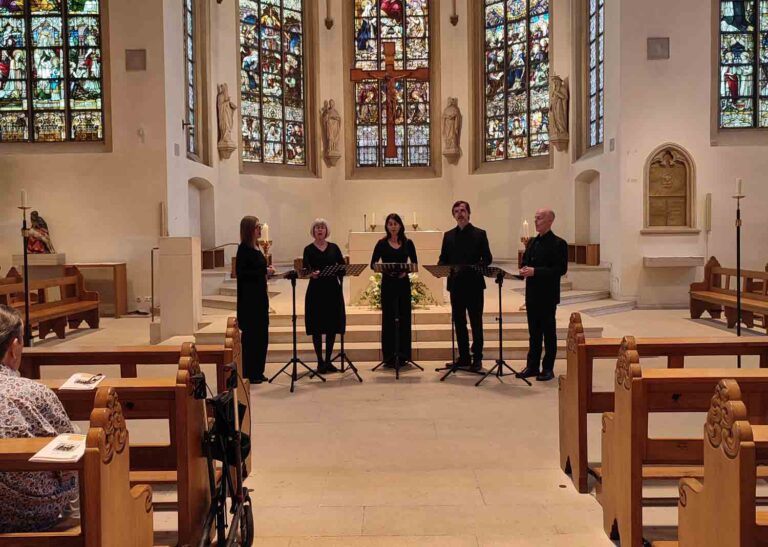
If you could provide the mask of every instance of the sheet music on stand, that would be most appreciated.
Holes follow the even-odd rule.
[[[335,277],[340,275],[347,276],[352,276],[356,277],[362,274],[362,272],[369,266],[366,264],[333,264],[325,267],[321,269],[318,277]],[[306,277],[310,277],[309,273]]]
[[[469,266],[469,268],[476,271],[485,277],[499,279],[497,278],[510,279],[524,279],[519,275],[510,273],[498,267],[492,266],[476,265],[474,266]]]
[[[418,272],[418,264],[410,263],[394,262],[396,263],[377,263],[373,265],[374,272],[379,273],[392,275],[404,273],[414,273]]]
[[[425,265],[424,268],[436,278],[446,278],[455,272],[456,266],[450,265]]]

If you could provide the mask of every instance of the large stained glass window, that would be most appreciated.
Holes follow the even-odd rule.
[[[720,66],[719,123],[721,128],[743,128],[768,127],[768,0],[729,0],[720,2]]]
[[[184,48],[186,92],[185,111],[185,121],[187,133],[186,141],[187,153],[194,156],[199,156],[197,134],[197,81],[197,69],[196,62],[197,54],[195,40],[196,33],[195,0],[184,0]]]
[[[431,165],[430,140],[430,25],[428,0],[354,0],[354,62],[351,77],[353,81],[355,102],[356,167],[423,167]]]
[[[589,122],[589,147],[601,144],[604,140],[604,35],[605,13],[604,0],[589,0],[589,100],[588,104]]]
[[[242,161],[267,164],[306,165],[305,124],[304,28],[302,0],[240,0],[241,104],[241,115],[243,148]]]
[[[489,162],[547,155],[549,151],[548,117],[549,107],[549,0],[485,0],[484,26],[485,78],[485,161]]]
[[[99,0],[0,0],[0,142],[32,142],[99,141],[104,139],[100,4]]]

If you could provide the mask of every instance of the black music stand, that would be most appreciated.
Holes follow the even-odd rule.
[[[423,372],[423,368],[400,352],[400,335],[399,331],[400,325],[400,316],[399,301],[396,300],[395,311],[395,349],[393,358],[396,377],[398,381],[400,370],[404,365],[410,365],[416,367]],[[373,268],[375,272],[384,275],[408,273],[414,273],[418,271],[418,265],[411,263],[376,263]],[[385,358],[371,370],[374,371],[387,363],[387,359]]]
[[[274,277],[282,277],[290,280],[292,289],[292,357],[280,370],[269,379],[269,384],[283,372],[291,377],[291,383],[290,392],[294,393],[294,384],[299,380],[307,375],[311,378],[316,376],[325,382],[325,378],[305,364],[298,356],[297,341],[297,325],[296,302],[296,283],[297,279],[307,279],[308,276],[295,270],[292,270],[280,276]],[[303,367],[308,371],[299,375],[298,372],[298,364]],[[285,369],[293,367],[290,373]]]
[[[445,367],[435,368],[436,372],[448,371],[439,380],[444,381],[451,373],[455,373],[459,371],[482,375],[486,373],[483,370],[475,371],[461,365],[456,357],[455,340],[455,325],[453,315],[453,311],[451,308],[451,323],[452,359],[450,363],[446,363]],[[465,268],[470,268],[473,266],[461,265],[425,265],[424,267],[434,276],[438,278],[446,278],[452,276],[459,270]]]
[[[502,299],[502,286],[505,278],[521,278],[521,276],[508,273],[502,269],[497,267],[489,267],[479,266],[474,268],[483,275],[490,278],[495,278],[495,282],[498,286],[498,326],[499,332],[498,349],[499,353],[495,366],[488,370],[482,378],[477,381],[475,385],[478,386],[487,378],[494,374],[500,382],[503,376],[512,375],[519,379],[523,380],[527,385],[532,386],[531,382],[526,378],[520,376],[518,372],[505,362],[503,356],[503,322]],[[508,368],[508,372],[504,371]]]
[[[329,266],[320,271],[319,277],[338,277],[351,276],[358,277],[367,268],[368,264],[348,264],[342,265],[338,264]],[[340,367],[339,372],[344,373],[348,370],[352,371],[361,384],[363,381],[354,363],[348,357],[345,351],[345,335],[341,332],[340,339],[340,352],[330,360],[331,363],[337,360],[340,362]]]

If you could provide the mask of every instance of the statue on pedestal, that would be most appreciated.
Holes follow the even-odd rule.
[[[229,159],[237,147],[232,138],[232,128],[234,124],[234,114],[237,109],[237,105],[231,101],[228,91],[228,85],[226,83],[218,85],[217,102],[218,128],[218,148],[221,159]]]
[[[39,214],[37,210],[31,212],[31,227],[29,231],[29,236],[27,246],[27,252],[31,254],[56,254],[55,249],[50,238],[48,226],[45,220]]]
[[[460,141],[461,137],[462,119],[462,115],[458,105],[458,99],[454,97],[449,97],[447,106],[443,112],[442,119],[443,153],[450,163],[455,163],[461,155]]]
[[[568,80],[564,80],[556,75],[552,75],[550,82],[550,141],[555,146],[558,151],[566,151],[569,141],[569,126],[568,122],[569,106],[569,97]]]
[[[341,156],[340,148],[341,118],[335,107],[335,101],[332,99],[328,101],[325,101],[321,112],[322,135],[324,148],[324,157],[327,164],[333,167]]]

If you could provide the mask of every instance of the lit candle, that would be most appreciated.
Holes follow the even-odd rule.
[[[262,231],[262,238],[260,238],[264,241],[270,241],[269,226],[266,222],[263,226]]]
[[[22,189],[21,192],[21,207],[27,207],[27,194],[26,190]]]
[[[373,212],[372,215],[372,220],[371,222],[373,226],[376,226],[376,221],[375,212]]]
[[[523,235],[525,238],[529,238],[530,236],[529,225],[526,219],[523,222]]]
[[[743,182],[741,178],[738,178],[737,181],[737,195],[742,195],[742,182]]]
[[[413,213],[413,224],[416,225],[417,223],[417,216],[415,210]]]

